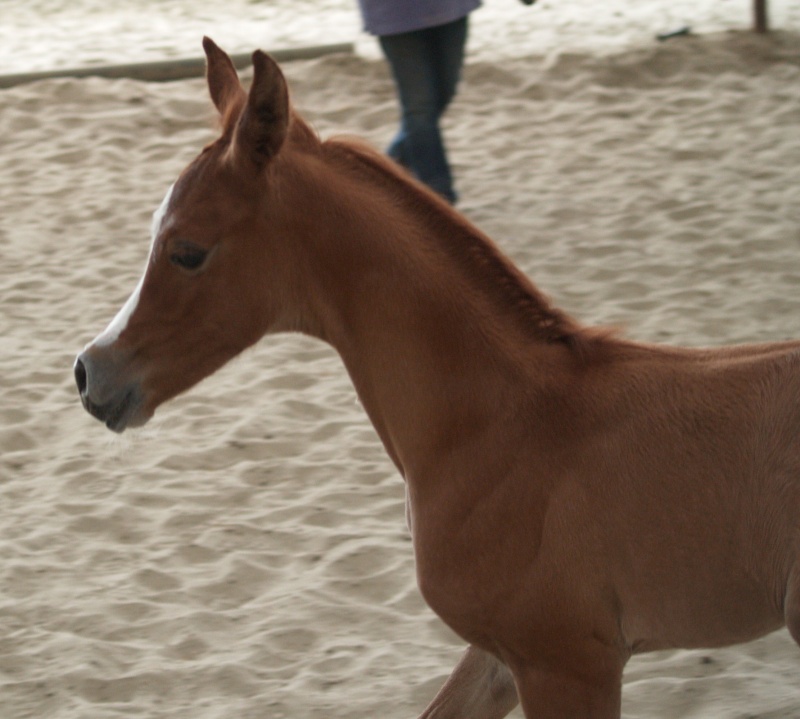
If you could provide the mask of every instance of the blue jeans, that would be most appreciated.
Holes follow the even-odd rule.
[[[457,198],[453,187],[452,176],[439,126],[439,120],[455,94],[462,67],[468,27],[468,15],[456,21],[438,26],[400,34],[380,36],[379,41],[393,73],[401,107],[401,122],[399,131],[387,150],[390,156],[413,172],[415,176],[453,204]]]

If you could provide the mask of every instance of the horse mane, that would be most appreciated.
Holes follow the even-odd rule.
[[[499,249],[491,239],[479,231],[449,204],[424,185],[412,178],[396,163],[359,140],[348,137],[336,137],[323,142],[323,151],[328,158],[368,176],[372,186],[382,187],[391,192],[394,202],[410,208],[418,218],[431,229],[431,234],[441,239],[438,246],[464,271],[472,283],[482,288],[497,306],[512,312],[523,332],[538,341],[564,344],[582,363],[598,357],[599,351],[614,332],[606,328],[586,328],[552,304],[548,299]]]

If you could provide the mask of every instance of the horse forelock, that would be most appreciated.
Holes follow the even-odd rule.
[[[564,312],[553,306],[544,294],[500,251],[496,245],[453,208],[420,183],[411,180],[393,160],[377,152],[361,141],[340,137],[324,142],[325,155],[340,165],[345,165],[352,171],[368,174],[371,186],[383,186],[392,194],[395,204],[402,204],[433,231],[426,235],[438,237],[438,244],[468,278],[472,285],[481,287],[497,306],[509,312],[520,320],[519,325],[537,340],[563,344],[581,363],[597,356],[598,349],[614,331],[595,331],[584,327]]]

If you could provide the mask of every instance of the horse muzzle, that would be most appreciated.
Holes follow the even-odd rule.
[[[122,433],[126,428],[143,425],[150,417],[143,411],[143,395],[139,381],[130,379],[126,380],[116,363],[109,357],[99,356],[89,347],[76,358],[74,365],[74,374],[81,401],[85,409],[93,416],[104,423],[111,431]]]

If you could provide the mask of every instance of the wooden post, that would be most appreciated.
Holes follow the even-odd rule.
[[[767,0],[754,0],[753,10],[754,8],[754,31],[758,33],[764,33],[768,31]]]

